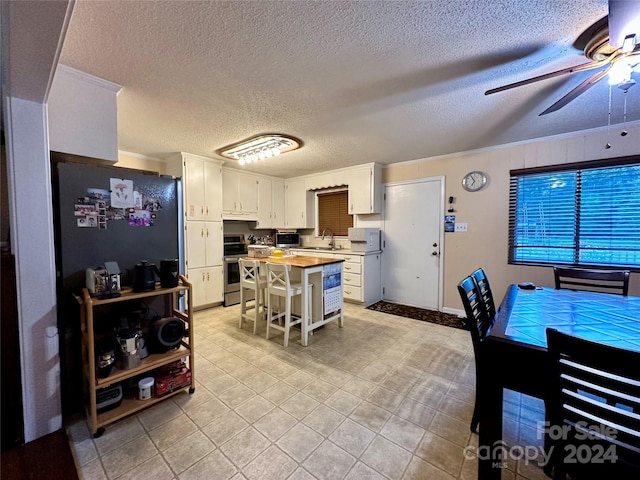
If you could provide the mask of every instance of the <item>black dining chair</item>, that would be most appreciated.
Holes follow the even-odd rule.
[[[567,289],[595,291],[620,294],[624,296],[628,295],[630,272],[627,270],[594,270],[578,268],[562,267],[554,266],[555,289],[559,289],[563,288]]]
[[[482,300],[486,311],[489,318],[492,319],[496,316],[496,309],[494,300],[491,288],[489,283],[488,278],[482,266],[472,273],[472,275],[478,285]]]
[[[600,478],[623,479],[640,478],[640,352],[622,349],[586,340],[551,329],[546,330],[551,375],[546,403],[550,423],[547,434],[551,448],[551,463],[545,467],[545,472],[549,474],[553,466],[553,479],[565,478],[567,473],[575,480],[581,478]]]
[[[493,321],[493,317],[488,316],[478,285],[473,276],[468,276],[458,284],[458,289],[464,308],[466,316],[464,322],[470,331],[474,350],[476,373],[476,394],[474,410],[472,417],[470,428],[472,432],[476,432],[479,421],[479,415],[482,399],[483,377],[486,373],[486,368],[482,353],[483,349],[483,343],[489,331]]]

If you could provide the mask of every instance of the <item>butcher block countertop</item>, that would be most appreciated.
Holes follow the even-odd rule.
[[[245,259],[252,260],[258,260],[263,263],[270,262],[272,263],[287,264],[291,265],[292,267],[307,268],[342,262],[344,262],[344,259],[334,258],[327,258],[304,256],[286,256],[284,257],[268,257],[264,258],[248,257],[244,257]]]

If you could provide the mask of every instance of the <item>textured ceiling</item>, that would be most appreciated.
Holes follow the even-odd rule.
[[[124,86],[118,97],[119,149],[163,159],[179,151],[214,157],[218,148],[263,132],[287,133],[304,140],[300,150],[244,168],[256,172],[288,177],[374,161],[388,164],[597,127],[607,124],[609,86],[604,80],[559,111],[539,118],[538,114],[594,72],[581,72],[485,97],[485,90],[587,61],[573,44],[583,31],[607,14],[607,0],[590,0],[346,1],[77,1],[75,6],[61,55],[61,63]],[[640,86],[627,94],[628,121],[640,119]],[[611,123],[622,123],[623,93],[614,88]]]

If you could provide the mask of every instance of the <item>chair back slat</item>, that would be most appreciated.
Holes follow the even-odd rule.
[[[487,334],[491,324],[491,320],[488,316],[477,284],[474,277],[470,276],[462,280],[458,286],[458,290],[464,307],[466,316],[465,322],[471,333],[474,349],[483,341]]]
[[[553,329],[547,329],[547,339],[552,377],[547,403],[551,425],[555,428],[566,428],[566,434],[556,442],[553,460],[554,466],[562,471],[588,471],[592,468],[604,468],[616,478],[629,478],[630,471],[640,476],[640,353],[609,346],[572,336]],[[588,461],[573,465],[563,461],[567,444],[584,448],[597,448],[615,453],[616,458],[603,457],[597,460],[605,462],[602,466]],[[624,476],[615,477],[616,473]]]
[[[494,300],[491,288],[486,274],[483,268],[478,268],[472,275],[476,282],[478,286],[485,309],[489,318],[492,319],[496,316],[496,309]]]
[[[627,270],[594,270],[554,266],[555,289],[559,289],[563,288],[567,289],[580,290],[597,291],[609,293],[617,293],[626,296],[628,295],[630,272]]]
[[[282,290],[286,293],[290,288],[290,272],[291,266],[287,264],[279,264],[267,262],[267,283],[270,290]]]
[[[255,284],[259,283],[260,271],[260,262],[257,260],[252,260],[240,258],[239,260],[240,270],[240,275],[241,283]]]

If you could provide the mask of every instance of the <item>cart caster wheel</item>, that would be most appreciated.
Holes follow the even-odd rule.
[[[188,394],[193,394],[195,391],[195,387],[190,387],[192,388],[189,388],[188,392],[190,393]]]
[[[102,436],[105,431],[105,428],[101,427],[99,428],[98,428],[96,432],[93,436],[94,438],[98,438]]]

